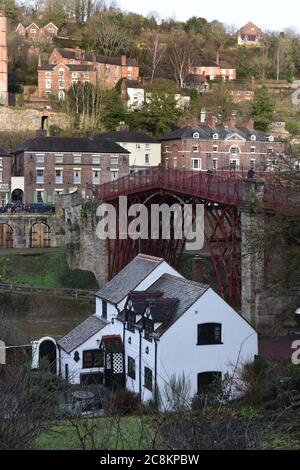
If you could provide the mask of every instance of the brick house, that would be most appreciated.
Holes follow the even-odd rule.
[[[190,74],[193,74],[206,77],[210,80],[214,80],[218,77],[222,77],[223,80],[236,80],[236,69],[231,66],[225,62],[220,62],[219,64],[213,61],[208,60],[201,63],[191,67],[189,71]]]
[[[10,201],[11,185],[11,178],[12,160],[12,156],[4,148],[0,147],[0,206],[4,206]]]
[[[57,64],[48,64],[38,67],[38,89],[39,97],[46,97],[50,95],[55,95],[61,100],[65,100],[65,95],[72,85],[79,82],[89,82],[95,85],[97,82],[98,73],[95,65],[73,64],[68,64],[61,63]]]
[[[277,155],[284,153],[284,144],[273,137],[254,130],[250,123],[242,127],[234,127],[233,123],[227,122],[222,125],[217,125],[214,119],[210,123],[197,125],[189,125],[179,129],[161,138],[162,148],[162,164],[167,167],[192,169],[200,171],[240,169],[247,170],[251,168],[255,169],[266,170],[271,168]]]
[[[85,78],[85,80],[94,83],[98,82],[101,89],[113,89],[117,83],[121,78],[125,78],[129,80],[138,80],[139,76],[139,68],[135,59],[128,58],[124,55],[120,57],[107,57],[91,53],[86,53],[79,48],[73,49],[67,49],[55,48],[49,58],[48,64],[38,68],[38,79],[40,96],[45,96],[46,86],[46,80],[52,80],[55,86],[49,91],[55,94],[59,91],[67,92],[71,85],[79,77],[75,77],[76,72],[81,76],[85,74],[87,70],[86,67],[91,67],[88,72],[96,72],[94,75],[95,78]],[[58,89],[56,79],[53,81],[52,76],[52,71],[60,70],[62,67],[65,71],[64,75],[64,88]],[[64,94],[60,92],[60,97]]]
[[[54,23],[50,22],[46,25],[40,28],[35,22],[33,22],[26,27],[21,23],[19,23],[16,29],[16,33],[20,36],[25,37],[32,40],[36,40],[45,38],[46,39],[51,39],[58,36],[58,27]]]
[[[249,22],[241,28],[238,32],[238,45],[253,46],[259,46],[263,37],[263,34],[262,30],[253,23]]]
[[[25,204],[39,202],[54,203],[57,194],[69,193],[78,189],[83,191],[91,185],[98,185],[116,179],[129,173],[129,151],[113,142],[100,138],[46,137],[37,137],[26,141],[14,151],[13,166],[12,172],[14,177],[19,180],[19,189],[23,191],[22,200]]]

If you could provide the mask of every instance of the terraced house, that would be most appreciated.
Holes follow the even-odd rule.
[[[67,49],[55,48],[49,58],[48,64],[38,66],[38,80],[39,96],[44,97],[51,94],[56,96],[60,99],[64,99],[66,93],[70,88],[73,83],[82,82],[88,82],[99,85],[103,89],[112,89],[121,78],[125,78],[129,80],[137,80],[139,77],[139,69],[136,59],[128,58],[124,55],[120,57],[108,57],[92,53],[87,53],[78,48],[72,49]]]
[[[251,168],[259,170],[268,170],[272,168],[279,155],[284,153],[285,148],[283,143],[272,136],[253,129],[253,125],[249,122],[242,127],[236,127],[231,121],[225,122],[221,125],[217,125],[213,119],[205,124],[191,125],[181,128],[164,136],[160,139],[162,144],[162,164],[167,167],[192,169],[196,171],[207,170],[225,170],[238,169],[248,170]]]
[[[84,191],[92,185],[96,185],[116,179],[129,173],[129,151],[115,143],[101,138],[42,137],[38,137],[26,141],[14,151],[13,167],[12,171],[14,186],[13,190],[19,195],[18,199],[25,203],[54,203],[57,194],[73,192],[79,189]]]

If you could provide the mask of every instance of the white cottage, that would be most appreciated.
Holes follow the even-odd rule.
[[[160,398],[163,405],[167,406],[168,387],[171,378],[184,376],[190,385],[189,398],[202,391],[218,377],[222,378],[226,374],[232,375],[237,367],[248,361],[253,361],[258,352],[257,332],[235,311],[208,286],[185,279],[162,259],[140,254],[96,294],[96,313],[72,331],[58,342],[61,375],[72,383],[86,383],[99,382],[108,385],[118,382],[140,395],[142,401]]]

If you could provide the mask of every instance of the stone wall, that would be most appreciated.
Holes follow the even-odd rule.
[[[96,212],[99,202],[94,202],[86,200],[84,201],[79,192],[62,196],[65,214],[65,239],[67,259],[69,265],[71,269],[78,269],[93,272],[99,285],[102,286],[107,280],[107,258],[105,242],[98,239],[96,233],[96,227],[97,223],[96,216]]]
[[[2,132],[38,131],[42,126],[42,117],[47,117],[45,124],[45,128],[54,125],[64,130],[68,129],[69,125],[68,120],[66,115],[62,113],[57,113],[46,110],[26,109],[18,108],[0,107],[0,128]]]

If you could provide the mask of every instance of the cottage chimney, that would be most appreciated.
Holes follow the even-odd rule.
[[[206,120],[206,124],[211,127],[214,128],[216,128],[217,122],[217,118],[214,116],[212,116],[212,117]]]
[[[204,108],[202,109],[201,110],[200,117],[200,121],[201,123],[205,123],[206,119],[206,109]]]
[[[38,54],[38,67],[41,67],[42,65],[41,54]]]
[[[192,259],[192,280],[196,282],[203,283],[204,271],[204,262],[203,258],[198,255]]]
[[[77,60],[81,60],[82,52],[80,48],[78,47],[76,47],[75,50],[75,59]]]
[[[127,65],[127,60],[126,55],[122,55],[121,58],[121,65],[122,67]]]

